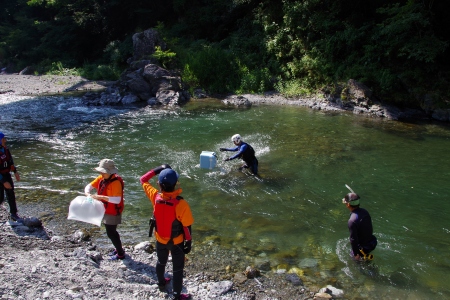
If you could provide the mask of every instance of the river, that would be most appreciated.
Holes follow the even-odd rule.
[[[183,197],[189,201],[195,218],[194,230],[194,244],[212,243],[225,249],[239,249],[247,253],[248,264],[268,261],[273,271],[283,269],[296,272],[307,283],[321,287],[329,284],[344,290],[348,298],[421,299],[450,299],[450,217],[450,198],[448,184],[450,176],[450,127],[444,124],[432,123],[407,123],[357,116],[344,112],[324,112],[289,106],[258,106],[247,109],[228,108],[211,99],[193,102],[176,110],[154,109],[147,107],[87,107],[76,97],[3,97],[0,101],[1,115],[0,128],[5,134],[23,180],[15,184],[19,210],[38,206],[39,216],[59,232],[71,232],[82,225],[92,229],[96,226],[66,219],[69,204],[97,174],[92,170],[102,158],[113,158],[125,182],[125,201],[124,222],[119,228],[124,243],[133,244],[148,239],[148,221],[152,209],[140,186],[139,177],[152,168],[167,162],[179,173]],[[350,258],[347,223],[349,212],[341,201],[347,192],[346,183],[361,196],[361,205],[370,212],[379,243],[370,263],[357,264]],[[222,161],[229,153],[219,151],[219,147],[232,147],[231,136],[237,132],[255,149],[259,162],[260,178],[238,171],[239,161]],[[199,156],[202,151],[216,151],[218,158],[217,167],[212,170],[199,168]],[[100,234],[97,242],[106,246],[110,243],[104,234]]]

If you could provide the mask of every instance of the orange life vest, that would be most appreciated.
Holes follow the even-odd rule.
[[[175,197],[177,198],[164,199],[160,193],[158,193],[155,200],[154,215],[156,221],[156,225],[155,229],[160,237],[166,239],[170,239],[169,243],[173,242],[173,238],[177,237],[184,232],[182,223],[176,218],[176,207],[181,199],[184,199],[180,196]]]
[[[106,202],[103,202],[105,207],[105,214],[114,215],[120,215],[122,212],[124,208],[124,199],[123,195],[124,185],[123,179],[119,176],[115,174],[113,175],[116,175],[112,178],[106,179],[102,179],[99,184],[98,194],[107,196],[106,193],[106,187],[113,182],[117,180],[121,183],[122,189],[121,200],[119,204],[110,203]]]

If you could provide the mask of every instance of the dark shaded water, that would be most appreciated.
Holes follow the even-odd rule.
[[[84,107],[77,98],[0,99],[2,113],[0,130],[9,137],[8,141],[23,179],[17,185],[18,207],[38,204],[44,215],[52,215],[48,223],[61,231],[71,231],[81,226],[79,222],[65,220],[69,203],[97,174],[92,170],[101,158],[110,158],[115,161],[125,182],[126,209],[120,231],[125,243],[134,244],[147,239],[148,221],[152,209],[139,184],[139,177],[153,167],[166,162],[179,172],[183,195],[190,203],[195,216],[194,237],[197,243],[213,243],[225,248],[245,249],[253,262],[269,260],[273,269],[285,269],[299,274],[304,280],[321,286],[331,284],[358,298],[398,298],[419,299],[439,297],[450,298],[448,282],[450,278],[450,228],[449,217],[450,129],[442,124],[412,124],[355,116],[344,113],[323,113],[302,108],[265,106],[242,110],[224,108],[215,101],[195,102],[175,111],[155,110],[146,107],[114,108]],[[379,245],[374,252],[375,260],[368,266],[355,264],[349,257],[348,231],[346,225],[349,213],[340,201],[348,191],[344,184],[350,185],[362,197],[361,204],[371,213]],[[218,151],[219,147],[231,147],[230,137],[237,132],[255,148],[260,164],[260,179],[237,171],[238,162],[221,162],[225,154]],[[216,151],[220,160],[215,170],[199,169],[199,156],[202,151]],[[99,241],[108,244],[103,234]]]

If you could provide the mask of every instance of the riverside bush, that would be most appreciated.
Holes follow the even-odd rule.
[[[271,75],[268,68],[259,69],[253,70],[249,70],[247,66],[242,66],[240,71],[241,75],[241,81],[239,87],[236,91],[238,94],[245,93],[262,93],[273,88],[271,81]]]
[[[90,80],[116,80],[119,78],[122,71],[115,66],[111,65],[103,65],[89,64],[85,64],[79,71],[80,76]]]
[[[197,50],[192,48],[181,56],[180,61],[181,65],[183,65],[182,76],[184,81],[190,85],[195,85],[199,84],[203,88],[214,93],[224,93],[236,90],[239,86],[240,82],[239,69],[238,63],[231,53],[223,49],[213,46],[203,45]]]
[[[59,62],[54,62],[52,63],[50,69],[45,73],[48,75],[53,75],[68,76],[70,75],[75,76],[79,76],[80,74],[79,70],[75,68],[68,68],[64,67],[62,62],[58,61]]]

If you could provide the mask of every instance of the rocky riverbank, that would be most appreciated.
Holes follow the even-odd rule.
[[[2,277],[0,284],[0,299],[7,299],[169,299],[172,289],[170,283],[167,287],[167,292],[160,292],[157,286],[157,279],[155,271],[156,255],[153,250],[154,242],[144,241],[136,245],[125,247],[127,257],[123,260],[115,261],[108,260],[108,254],[111,249],[100,249],[87,231],[80,229],[68,235],[60,235],[40,223],[39,219],[26,215],[23,222],[9,221],[6,206],[1,206],[0,211],[0,273]],[[246,265],[245,256],[237,251],[221,253],[221,249],[210,244],[193,245],[193,251],[187,256],[183,292],[191,295],[193,299],[277,299],[281,300],[296,299],[331,299],[333,292],[342,297],[342,291],[331,287],[319,293],[317,288],[309,288],[304,285],[301,278],[294,273],[263,271],[251,266],[241,267]],[[167,276],[171,277],[171,264],[167,268]]]
[[[430,103],[428,111],[407,108],[401,109],[394,106],[383,104],[375,98],[367,87],[353,80],[349,80],[342,92],[338,95],[334,95],[328,92],[321,92],[314,96],[287,98],[276,92],[268,92],[261,94],[228,95],[220,98],[225,105],[240,107],[247,107],[253,105],[278,105],[303,106],[314,110],[331,111],[348,111],[354,114],[393,120],[436,120],[446,122],[450,122],[450,109],[432,108]],[[37,76],[31,75],[1,74],[0,79],[0,96],[3,94],[7,96],[18,95],[22,96],[37,95],[63,95],[71,93],[87,93],[85,97],[87,101],[97,105],[103,104],[132,103],[137,101],[137,97],[128,95],[121,98],[118,92],[115,81],[91,81],[79,76],[65,76],[47,75]],[[197,98],[210,97],[200,90],[191,101]],[[148,104],[153,105],[157,102],[149,100]]]

